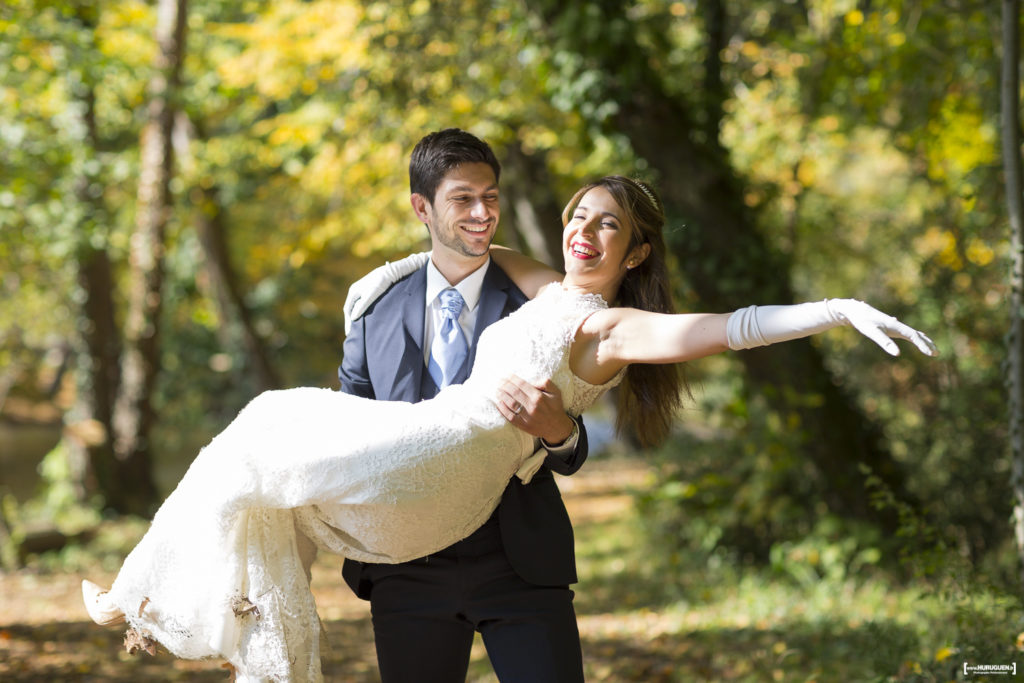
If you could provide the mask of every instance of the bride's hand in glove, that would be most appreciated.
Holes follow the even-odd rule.
[[[937,346],[927,335],[901,322],[896,318],[884,313],[861,301],[852,299],[830,299],[826,304],[836,317],[840,318],[877,344],[890,355],[897,356],[901,353],[893,338],[903,339],[912,343],[924,354],[930,356],[938,356]]]
[[[924,355],[935,356],[939,353],[932,340],[923,333],[859,300],[851,299],[827,299],[822,301],[792,305],[749,306],[736,311],[729,317],[726,328],[728,347],[734,350],[747,349],[806,337],[839,326],[850,325],[895,357],[899,354],[899,349],[892,337],[912,342]]]

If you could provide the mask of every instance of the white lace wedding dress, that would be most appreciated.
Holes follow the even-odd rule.
[[[578,415],[623,376],[596,387],[571,374],[567,352],[582,320],[606,304],[599,296],[572,294],[555,284],[513,314],[487,328],[480,339],[473,373],[464,385],[445,388],[435,399],[415,404],[367,400],[326,389],[306,388],[268,392],[256,397],[227,428],[205,447],[155,516],[148,532],[126,559],[109,593],[113,603],[125,612],[130,626],[183,658],[224,657],[236,667],[240,681],[320,681],[320,625],[308,580],[308,569],[317,548],[363,561],[396,563],[433,553],[470,534],[492,514],[507,484],[528,458],[538,464],[544,453],[533,456],[533,438],[508,424],[493,403],[494,390],[510,372],[537,383],[548,377],[560,388],[566,410]]]

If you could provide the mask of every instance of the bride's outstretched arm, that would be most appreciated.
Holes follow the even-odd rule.
[[[512,249],[492,244],[490,248],[490,254],[495,263],[500,267],[528,298],[534,298],[544,286],[552,282],[561,282],[564,277],[561,273],[541,262]]]
[[[827,299],[819,302],[782,306],[751,306],[726,314],[661,314],[625,308],[613,308],[595,313],[582,324],[571,354],[572,369],[582,378],[595,384],[606,381],[625,365],[632,363],[676,363],[703,357],[730,349],[741,350],[809,336],[839,326],[852,326],[892,355],[899,355],[899,348],[891,338],[909,340],[923,353],[930,356],[938,355],[934,343],[924,334],[863,302],[851,299]]]

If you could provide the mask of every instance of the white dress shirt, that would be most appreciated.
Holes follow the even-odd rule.
[[[426,313],[424,317],[424,338],[423,347],[425,364],[429,363],[430,350],[435,331],[442,323],[440,301],[438,296],[442,290],[452,287],[459,292],[465,303],[459,317],[459,322],[471,354],[475,328],[479,310],[478,305],[480,300],[483,281],[490,263],[489,256],[486,262],[454,286],[449,283],[436,267],[432,261],[428,261],[426,275]]]

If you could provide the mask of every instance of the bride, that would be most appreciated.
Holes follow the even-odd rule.
[[[665,218],[658,197],[645,183],[610,175],[578,190],[563,214],[565,277],[511,251],[496,249],[491,254],[532,300],[482,333],[471,377],[463,384],[446,387],[434,399],[414,404],[367,400],[327,389],[303,388],[261,393],[203,450],[156,514],[146,535],[128,556],[109,591],[83,580],[83,594],[90,616],[101,625],[128,621],[132,636],[144,643],[158,642],[180,658],[224,657],[234,666],[239,680],[320,680],[319,619],[309,585],[309,567],[318,549],[363,561],[395,563],[430,554],[470,534],[490,516],[511,476],[530,477],[533,438],[508,423],[516,411],[515,397],[499,390],[509,373],[537,383],[550,378],[561,390],[566,411],[579,415],[610,388],[622,382],[629,398],[625,412],[647,436],[660,437],[667,429],[682,388],[679,373],[652,367],[803,337],[840,325],[851,325],[894,355],[900,352],[890,337],[908,340],[925,354],[936,355],[935,345],[925,335],[859,301],[843,299],[788,306],[752,306],[727,314],[671,314],[662,226]]]

